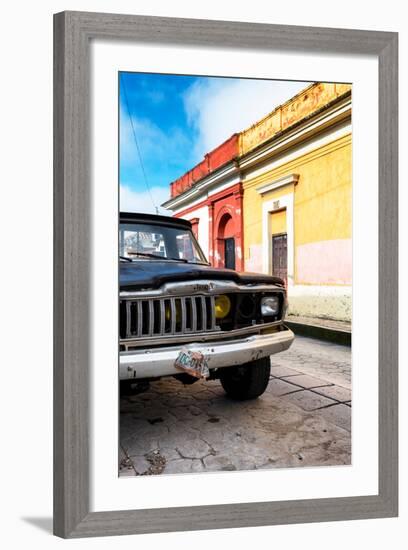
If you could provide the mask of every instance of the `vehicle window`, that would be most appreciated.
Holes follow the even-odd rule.
[[[119,235],[119,254],[123,257],[133,259],[143,259],[143,254],[148,259],[150,256],[159,257],[166,259],[187,261],[193,263],[207,263],[206,259],[199,246],[191,230],[169,226],[139,223],[121,223]]]
[[[158,232],[154,232],[146,228],[140,227],[130,228],[129,227],[121,229],[120,255],[127,257],[135,256],[139,253],[153,253],[165,257],[166,253],[163,234]]]
[[[189,261],[200,260],[195,256],[193,242],[189,235],[184,233],[177,236],[176,241],[177,241],[178,255],[180,258],[185,259]]]

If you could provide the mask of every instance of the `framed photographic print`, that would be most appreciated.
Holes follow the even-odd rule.
[[[62,538],[207,529],[396,516],[397,506],[397,35],[392,33],[74,12],[55,14],[54,239],[55,265],[54,290],[54,532]]]

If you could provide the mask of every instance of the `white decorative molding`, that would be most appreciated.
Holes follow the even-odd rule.
[[[181,211],[187,207],[190,207],[201,202],[202,200],[206,200],[208,197],[237,183],[240,181],[240,176],[239,169],[235,161],[230,161],[226,165],[207,175],[200,180],[191,187],[180,194],[167,200],[162,206],[175,212]]]
[[[304,142],[313,136],[317,142],[301,146],[301,150],[294,152],[285,159],[274,160],[273,167],[280,165],[298,156],[323,145],[323,141],[328,143],[333,139],[351,131],[350,119],[351,115],[351,97],[346,97],[329,108],[313,116],[296,127],[284,131],[282,136],[273,137],[263,144],[248,152],[244,156],[229,162],[224,166],[207,175],[189,189],[165,202],[162,206],[173,211],[180,211],[202,201],[219,190],[218,185],[224,188],[232,185],[234,181],[239,181],[249,179],[265,171],[266,167],[257,170],[256,167],[271,158],[275,158],[283,152]],[[342,122],[347,122],[342,130],[332,130],[333,135],[323,139],[318,137],[323,131],[331,129]],[[246,174],[242,178],[240,170],[245,170]],[[226,181],[229,177],[233,180]]]
[[[292,184],[297,185],[299,178],[299,174],[293,173],[282,177],[269,183],[263,185],[256,188],[257,192],[262,195],[268,192],[287,185]]]

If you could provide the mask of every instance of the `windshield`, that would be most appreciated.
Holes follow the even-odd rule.
[[[122,259],[127,259],[132,260],[137,259],[154,260],[155,258],[192,263],[196,263],[207,264],[208,263],[195,238],[191,230],[187,229],[170,226],[141,223],[121,223],[119,233],[119,254]]]

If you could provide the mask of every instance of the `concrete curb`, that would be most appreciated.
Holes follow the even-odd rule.
[[[334,343],[351,347],[352,333],[348,331],[310,324],[301,323],[285,320],[284,323],[297,335],[309,337]]]

